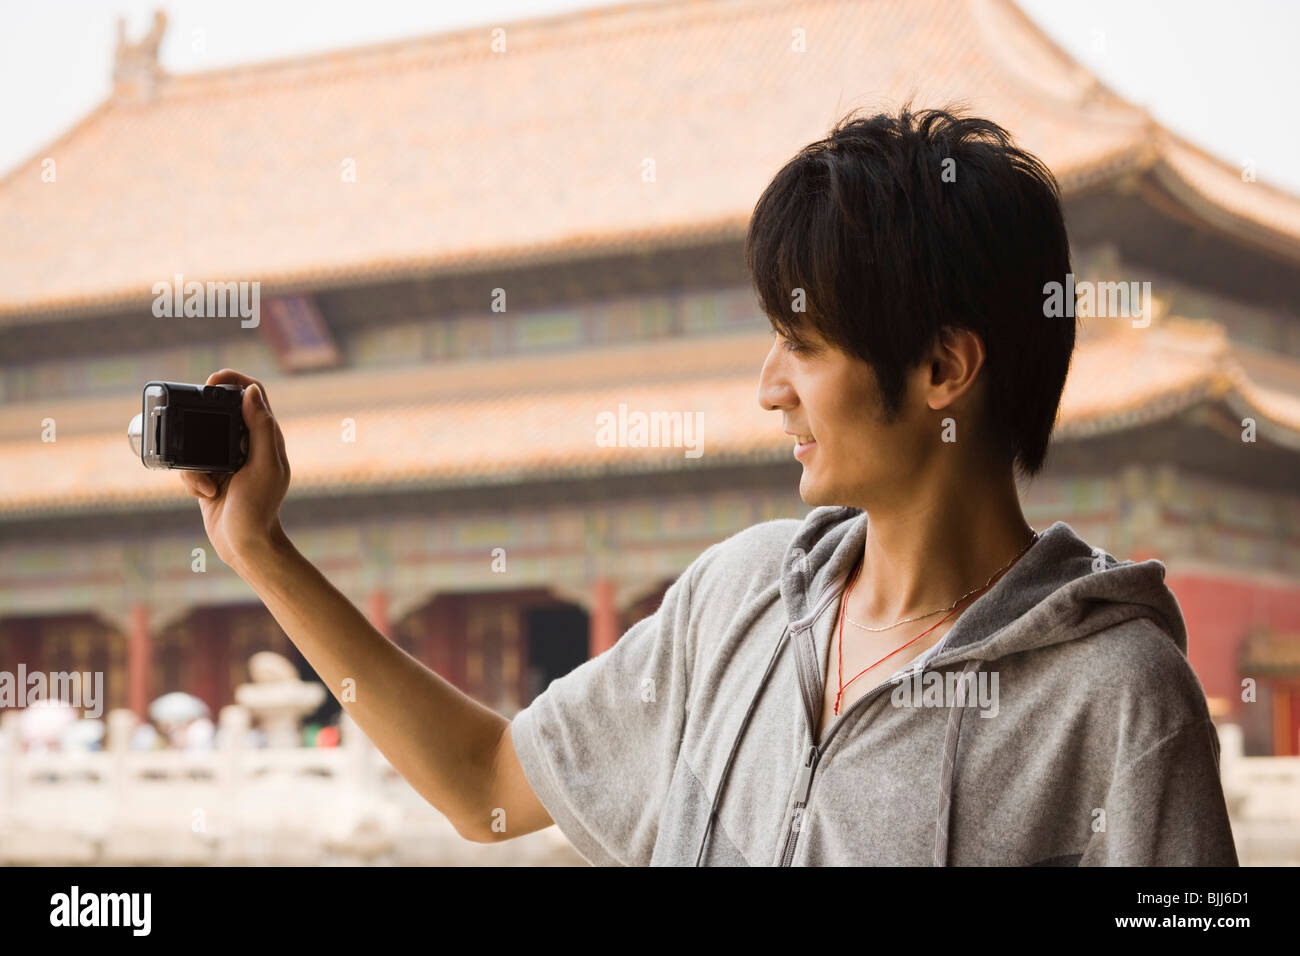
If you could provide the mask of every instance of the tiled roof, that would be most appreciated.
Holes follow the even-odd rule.
[[[763,411],[757,401],[757,375],[771,340],[768,335],[747,333],[706,339],[669,339],[581,353],[291,377],[266,383],[293,465],[293,496],[317,496],[357,490],[469,486],[614,473],[667,471],[790,459],[791,447],[777,414]],[[1220,399],[1239,404],[1300,449],[1300,399],[1283,389],[1253,385],[1215,324],[1167,319],[1159,326],[1082,340],[1077,347],[1056,437],[1070,440],[1170,416],[1200,402]],[[138,408],[134,401],[79,400],[16,403],[0,408],[0,516],[175,507],[186,502],[177,475],[145,470],[129,451],[124,424]],[[702,457],[688,458],[685,448],[600,447],[597,443],[596,415],[617,412],[621,402],[634,411],[702,413]],[[38,424],[48,416],[58,423],[57,442],[41,443]],[[343,418],[355,420],[355,443],[343,442]]]
[[[1300,399],[1295,390],[1300,380],[1300,362],[1277,357],[1274,361],[1290,373],[1286,387],[1254,380],[1244,367],[1240,348],[1229,341],[1223,326],[1211,321],[1170,317],[1147,329],[1121,331],[1080,342],[1073,359],[1055,437],[1066,440],[1126,429],[1173,415],[1204,401],[1223,401],[1239,413],[1256,417],[1269,438],[1300,449]]]
[[[1048,40],[1009,0],[706,0],[627,5],[506,24],[506,52],[492,52],[488,27],[254,66],[162,78],[150,99],[112,98],[0,182],[0,319],[42,312],[148,303],[153,283],[181,273],[189,280],[260,280],[269,292],[428,271],[585,256],[592,253],[742,235],[757,196],[781,164],[852,106],[891,107],[913,94],[919,107],[959,101],[1003,124],[1053,168],[1068,192],[1133,169],[1153,169],[1211,209],[1224,210],[1224,226],[1261,229],[1300,258],[1300,198],[1242,181],[1236,169],[1198,153],[1112,94]],[[55,160],[56,181],[42,182],[42,159]],[[356,182],[343,182],[343,163],[354,161]],[[796,30],[802,30],[807,52],[792,50]],[[654,182],[643,181],[645,159],[654,161]]]

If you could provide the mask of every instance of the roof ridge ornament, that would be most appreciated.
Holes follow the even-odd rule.
[[[166,28],[167,14],[160,9],[154,12],[152,29],[135,43],[127,41],[125,16],[117,19],[117,39],[113,75],[114,86],[113,95],[115,99],[130,102],[139,102],[152,100],[157,84],[167,76],[159,64],[158,55],[159,47]]]

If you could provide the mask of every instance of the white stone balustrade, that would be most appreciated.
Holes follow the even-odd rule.
[[[21,751],[17,711],[0,711],[0,734],[6,739],[0,753],[0,864],[135,865],[314,865],[388,864],[439,865],[583,865],[583,861],[554,827],[499,844],[485,845],[464,841],[445,818],[402,780],[346,713],[341,718],[339,747],[245,746],[251,716],[241,705],[230,705],[220,711],[217,749],[134,751],[127,746],[137,718],[129,711],[111,711],[107,751],[29,754]]]
[[[250,748],[245,745],[252,717],[241,705],[230,705],[220,711],[218,745],[214,751],[132,751],[127,746],[137,718],[129,710],[109,713],[108,750],[88,753],[22,753],[15,710],[0,712],[0,864],[53,864],[90,865],[319,864],[582,865],[582,860],[555,827],[492,846],[467,842],[396,773],[345,712],[339,748],[285,746]],[[1221,774],[1242,865],[1300,865],[1300,757],[1243,757],[1240,727],[1220,725]]]

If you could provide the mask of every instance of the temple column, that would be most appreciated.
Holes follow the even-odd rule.
[[[141,601],[131,604],[129,616],[130,628],[128,639],[128,707],[142,720],[147,720],[150,691],[150,680],[152,664],[152,642],[148,627],[149,617],[149,607]]]
[[[589,657],[594,657],[613,647],[618,638],[618,615],[616,605],[614,583],[609,577],[601,576],[596,579],[593,585],[591,610],[589,626]]]

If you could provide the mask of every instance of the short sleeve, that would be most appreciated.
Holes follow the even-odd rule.
[[[717,544],[704,552],[668,589],[657,611],[629,628],[613,647],[555,680],[511,721],[511,736],[519,762],[532,789],[553,820],[582,856],[594,865],[649,865],[657,837],[659,821],[681,746],[686,716],[692,651],[690,602],[693,582]]]
[[[1238,866],[1238,859],[1219,774],[1219,744],[1213,724],[1208,717],[1185,724],[1151,746],[1117,774],[1106,800],[1106,828],[1095,833],[1082,856],[1081,865],[1159,866]]]

